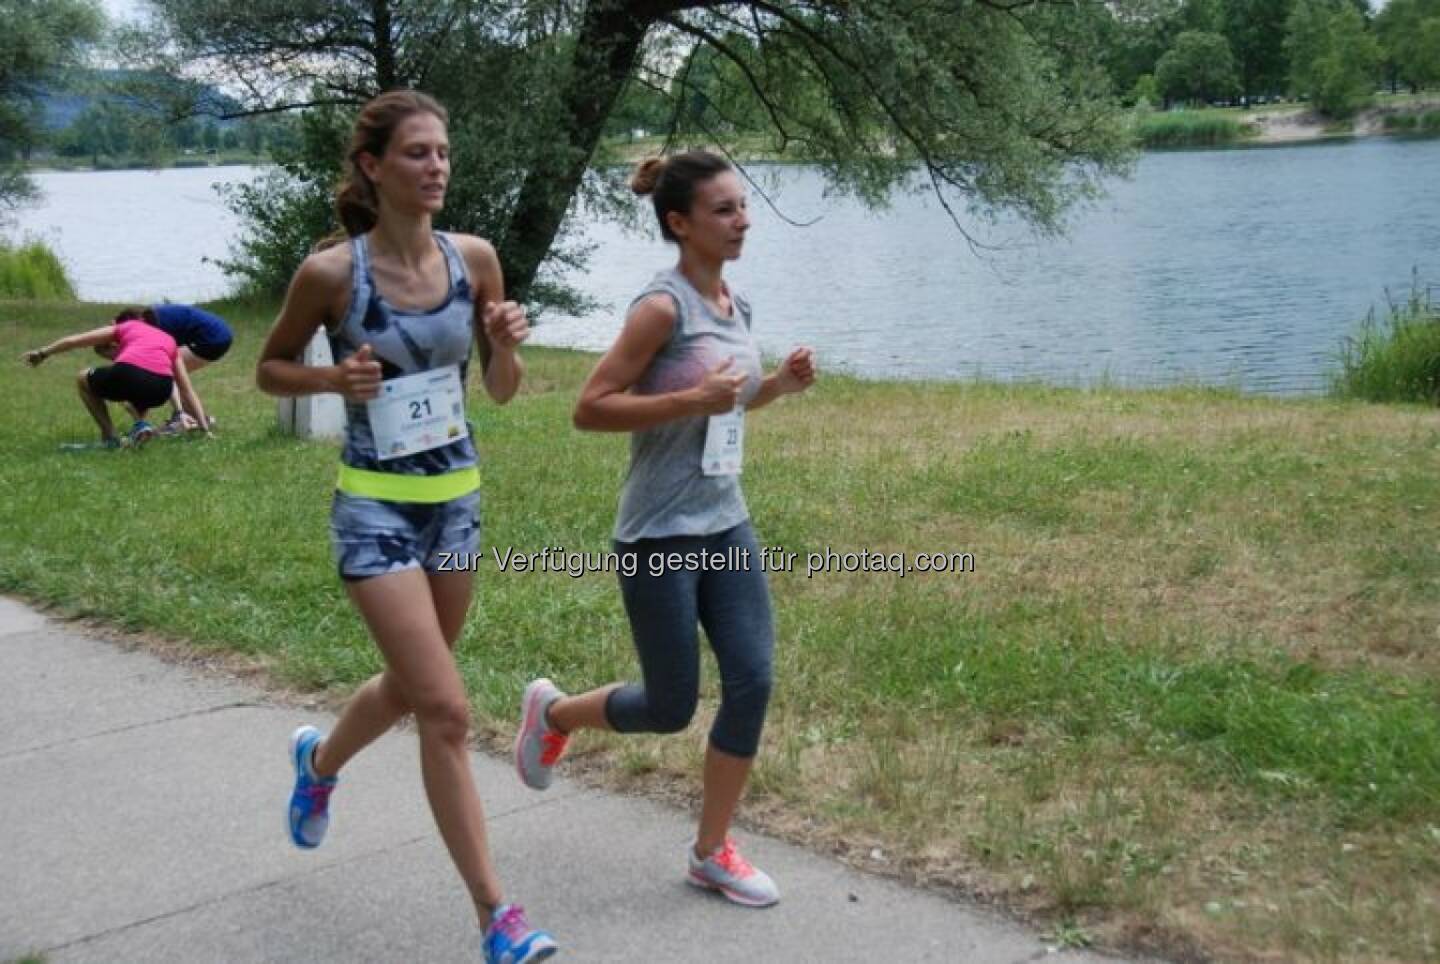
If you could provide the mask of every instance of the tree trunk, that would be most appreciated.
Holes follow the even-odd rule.
[[[392,18],[389,0],[374,0],[372,5],[375,46],[374,51],[376,78],[378,91],[383,92],[397,87],[395,56],[392,32]]]
[[[553,141],[540,147],[530,166],[499,251],[504,268],[507,297],[523,300],[561,226],[571,199],[575,197],[613,106],[635,65],[643,37],[663,10],[660,5],[629,0],[589,0],[576,42],[571,70],[561,94],[562,119]]]

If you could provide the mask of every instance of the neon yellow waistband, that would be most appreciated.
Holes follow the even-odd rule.
[[[338,490],[357,496],[392,502],[437,503],[449,501],[468,494],[479,488],[479,470],[474,466],[435,476],[419,476],[363,470],[342,464],[337,482]]]

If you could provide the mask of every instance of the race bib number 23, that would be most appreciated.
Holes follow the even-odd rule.
[[[744,408],[737,407],[727,414],[709,416],[702,462],[702,473],[708,476],[736,475],[742,472],[744,428]]]

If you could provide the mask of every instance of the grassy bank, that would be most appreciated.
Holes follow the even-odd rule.
[[[752,419],[744,480],[762,543],[799,553],[796,570],[772,575],[778,623],[777,691],[747,815],[770,828],[873,866],[1045,914],[1054,935],[1224,956],[1420,959],[1440,953],[1440,653],[1434,642],[1440,619],[1440,415],[1428,408],[1252,398],[1206,391],[1139,392],[826,380],[808,397],[786,400]],[[257,662],[289,686],[341,695],[380,665],[335,581],[325,531],[336,451],[277,436],[271,403],[252,390],[249,376],[268,311],[236,308],[237,349],[196,381],[223,428],[215,442],[158,442],[142,453],[59,453],[58,443],[91,436],[69,378],[88,359],[67,355],[11,376],[21,387],[0,419],[0,589]],[[573,433],[567,416],[590,356],[531,349],[526,391],[509,407],[471,406],[483,452],[486,548],[604,550],[627,452],[624,438]],[[482,737],[505,741],[524,682],[544,672],[572,690],[636,674],[614,577],[503,573],[487,564],[460,653]],[[704,719],[682,737],[583,739],[576,765],[638,790],[691,795],[703,745]],[[973,573],[805,572],[806,553],[972,553]],[[0,315],[0,351],[5,357],[106,316],[105,308],[10,305]],[[708,667],[703,716],[715,707],[714,667]]]
[[[1234,144],[1254,135],[1256,129],[1233,116],[1216,111],[1188,111],[1146,112],[1136,116],[1134,127],[1135,137],[1141,146],[1148,149],[1224,146]]]
[[[28,241],[16,244],[0,239],[0,299],[42,299],[52,301],[72,301],[76,295],[63,265],[58,256],[45,244],[39,241]]]
[[[1417,275],[1407,296],[1400,300],[1391,299],[1379,318],[1372,308],[1356,334],[1343,342],[1339,369],[1334,377],[1331,392],[1337,396],[1375,402],[1440,402],[1440,307],[1432,303],[1429,288],[1421,284]]]
[[[1430,135],[1440,135],[1440,109],[1401,114],[1391,114],[1384,117],[1383,122],[1384,130],[1389,133]]]

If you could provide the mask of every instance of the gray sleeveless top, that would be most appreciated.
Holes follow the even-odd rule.
[[[473,340],[474,301],[463,259],[448,238],[437,232],[434,236],[444,256],[449,278],[446,297],[438,307],[422,312],[403,311],[388,304],[378,292],[371,273],[367,236],[352,237],[353,287],[350,307],[344,320],[328,335],[336,364],[368,342],[382,367],[382,380],[458,364],[463,387]],[[479,459],[473,442],[474,426],[466,437],[437,448],[383,461],[378,458],[365,402],[346,402],[347,426],[342,460],[346,465],[366,470],[409,475],[438,475],[475,465]]]
[[[726,530],[749,518],[738,476],[705,476],[700,468],[709,418],[700,416],[678,419],[631,434],[631,463],[621,494],[614,538],[622,542],[681,535],[706,535]],[[762,373],[760,357],[750,331],[751,313],[748,301],[732,292],[732,318],[720,318],[676,267],[658,274],[635,300],[661,293],[672,297],[678,310],[671,338],[654,357],[631,391],[640,394],[661,394],[693,387],[728,356],[735,357],[730,372],[748,375],[739,400],[746,405],[760,388]]]

